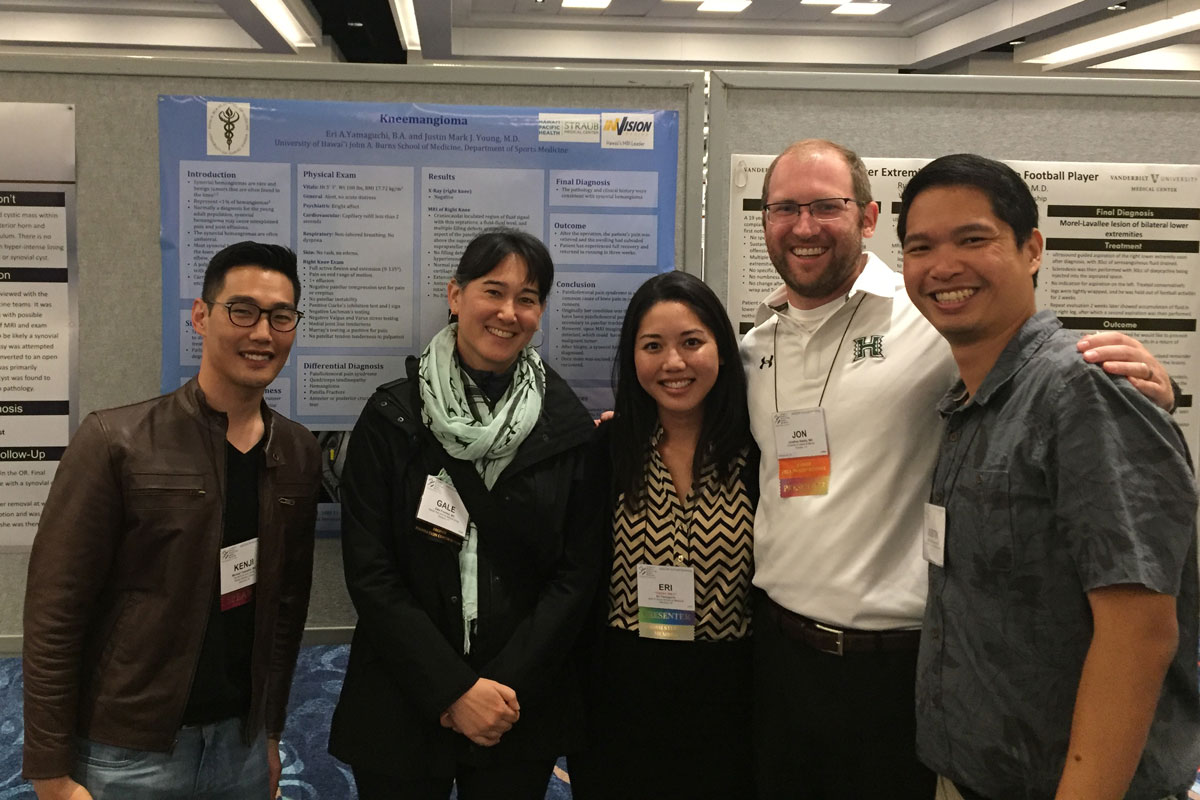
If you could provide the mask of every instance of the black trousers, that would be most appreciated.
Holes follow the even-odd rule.
[[[689,642],[640,639],[636,633],[605,628],[588,690],[590,726],[589,747],[567,756],[574,800],[754,800],[751,748],[751,646],[749,641]]]
[[[917,651],[832,654],[823,653],[802,642],[787,638],[765,609],[766,595],[755,591],[754,636],[754,754],[756,781],[760,800],[833,800],[843,798],[887,797],[891,800],[930,800],[936,791],[936,775],[916,759],[914,691]]]
[[[481,768],[459,765],[457,775],[449,777],[432,776],[414,779],[407,779],[354,767],[353,773],[360,800],[448,800],[452,786],[457,785],[458,800],[544,800],[555,759],[543,761],[525,761]]]

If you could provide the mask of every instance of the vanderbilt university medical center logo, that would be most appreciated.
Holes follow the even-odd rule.
[[[207,105],[207,154],[225,156],[249,156],[250,112],[250,103],[217,102],[209,101]]]
[[[883,340],[883,335],[873,335],[869,336],[859,337],[853,340],[853,354],[852,363],[862,360],[868,357],[879,359],[884,359]]]

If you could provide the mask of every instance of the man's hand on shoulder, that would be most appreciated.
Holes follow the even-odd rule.
[[[1098,364],[1109,374],[1125,376],[1139,391],[1157,405],[1170,413],[1174,408],[1175,396],[1169,374],[1153,355],[1136,339],[1121,332],[1100,332],[1083,337],[1076,345],[1086,362]]]
[[[58,778],[32,780],[32,784],[38,800],[93,800],[92,795],[82,786],[68,776],[56,777]]]

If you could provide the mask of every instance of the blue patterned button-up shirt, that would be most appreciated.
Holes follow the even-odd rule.
[[[1129,382],[1085,363],[1075,349],[1076,335],[1064,330],[1052,312],[1042,311],[1027,321],[1003,352],[974,397],[965,401],[961,381],[938,406],[947,421],[930,500],[947,508],[944,568],[932,566],[917,678],[918,754],[926,764],[964,786],[994,800],[1052,799],[1065,762],[1076,691],[1093,628],[1086,592],[1112,584],[1136,584],[1176,597],[1180,644],[1169,669],[1145,749],[1126,799],[1155,800],[1190,787],[1200,760],[1200,701],[1197,689],[1197,619],[1196,488],[1182,435],[1171,419],[1138,393]]]

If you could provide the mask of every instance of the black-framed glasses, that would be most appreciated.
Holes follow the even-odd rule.
[[[813,218],[820,221],[828,221],[840,218],[851,203],[862,206],[866,204],[851,198],[824,198],[815,200],[808,203],[799,203],[788,201],[765,204],[763,207],[768,223],[782,223],[794,221],[806,206]]]
[[[289,332],[294,330],[304,314],[296,309],[284,307],[269,309],[265,309],[253,303],[245,301],[234,301],[232,302],[217,302],[212,304],[226,307],[230,320],[234,325],[247,328],[256,326],[263,314],[267,316],[269,326],[277,332]]]

